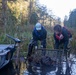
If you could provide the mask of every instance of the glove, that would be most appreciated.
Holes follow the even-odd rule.
[[[37,46],[35,46],[35,49],[37,49]]]
[[[43,48],[43,45],[41,45],[41,48]]]
[[[60,38],[61,39],[65,38],[64,37],[61,33]]]
[[[73,39],[74,38],[69,38],[69,41],[72,41]]]

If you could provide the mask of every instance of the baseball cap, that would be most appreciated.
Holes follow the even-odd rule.
[[[41,30],[41,24],[40,23],[36,23],[35,28],[36,26],[36,30]]]

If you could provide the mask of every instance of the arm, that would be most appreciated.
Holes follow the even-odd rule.
[[[60,41],[61,39],[60,35],[61,35],[63,34],[58,35],[54,33],[54,39]]]
[[[43,35],[42,37],[41,44],[43,47],[44,48],[46,48],[46,40],[47,36],[47,32],[44,28],[43,32],[42,36]]]
[[[56,39],[60,40],[60,36],[56,35],[55,34],[56,38]]]
[[[34,46],[38,46],[38,39],[35,33],[35,31],[32,32],[32,33],[34,44]]]
[[[63,28],[62,33],[64,37],[64,40],[69,40],[68,32],[65,28],[64,30]]]
[[[65,28],[68,33],[69,38],[73,37],[72,36],[71,31],[66,27],[64,27],[63,26],[64,30]]]
[[[37,41],[37,37],[34,30],[33,29],[32,36],[34,41]]]
[[[58,42],[60,40],[59,36],[54,33],[54,38],[55,42]]]
[[[55,39],[54,44],[54,48],[57,49],[59,48],[59,40],[57,38],[55,32],[53,36],[54,36],[54,41]],[[59,37],[58,36],[58,38],[59,38]]]
[[[47,30],[46,32],[45,28],[41,31],[43,31],[42,35],[42,39],[46,39],[47,37]]]
[[[47,31],[45,29],[44,38],[45,40],[47,37]]]

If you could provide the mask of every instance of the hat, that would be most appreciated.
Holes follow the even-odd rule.
[[[41,30],[41,25],[42,24],[38,23],[35,25],[36,29],[37,30]]]

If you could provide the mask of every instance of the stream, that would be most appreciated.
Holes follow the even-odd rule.
[[[13,59],[13,61],[10,61],[11,62],[1,69],[0,69],[0,75],[64,75],[62,73],[61,74],[56,73],[57,70],[59,69],[54,67],[52,68],[50,66],[43,66],[41,70],[40,67],[34,68],[34,70],[36,70],[37,71],[37,73],[32,72],[32,68],[30,67],[28,69],[26,68],[25,59],[23,57],[20,58],[20,63],[18,64],[20,66],[16,67],[15,62],[17,60]],[[76,56],[71,54],[68,63],[69,63],[70,70],[69,72],[68,75],[76,75]],[[65,73],[65,70],[66,70],[66,65],[64,61],[62,66],[63,66],[63,71]],[[37,70],[36,69],[37,69]],[[70,74],[69,74],[70,73]],[[66,74],[65,75],[66,75]]]

